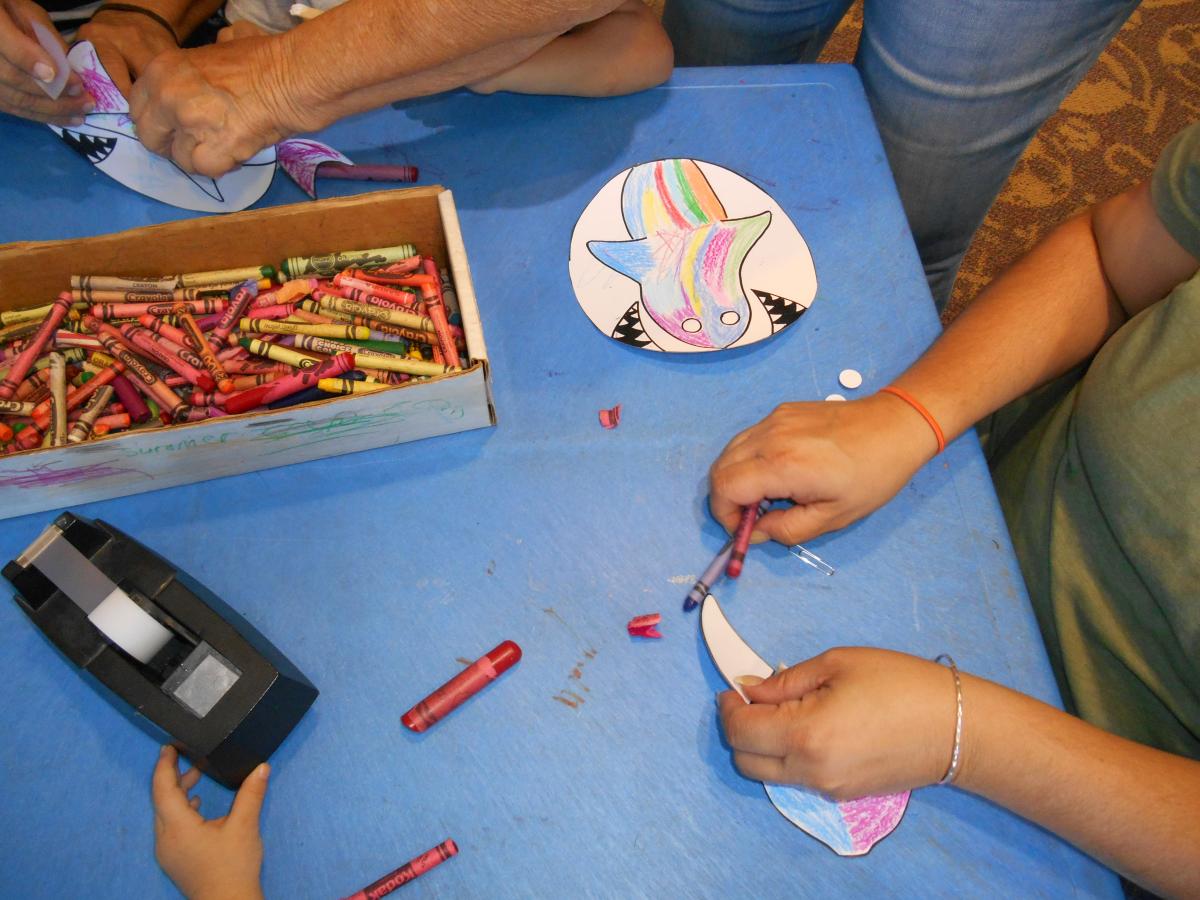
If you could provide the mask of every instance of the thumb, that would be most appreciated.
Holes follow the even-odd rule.
[[[835,528],[830,510],[826,504],[818,503],[797,504],[785,509],[772,509],[759,518],[755,526],[755,531],[764,533],[772,540],[787,546],[808,541]]]
[[[262,763],[250,773],[237,791],[228,819],[241,825],[257,829],[262,806],[264,802],[267,789],[270,768],[267,763]]]
[[[4,46],[4,55],[14,66],[47,85],[55,79],[56,71],[54,60],[33,35],[33,23],[38,23],[62,46],[62,41],[49,18],[39,7],[26,8],[9,5],[0,13],[0,46]]]
[[[823,654],[781,671],[757,684],[742,684],[746,694],[752,703],[767,703],[777,705],[788,701],[797,700],[815,691],[828,682],[833,675],[835,667],[829,658],[829,654]]]

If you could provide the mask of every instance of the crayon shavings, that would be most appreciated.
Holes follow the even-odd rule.
[[[599,420],[602,427],[608,430],[615,429],[620,423],[621,405],[618,404],[610,409],[603,409],[598,412]]]
[[[663,637],[656,627],[661,621],[661,614],[657,613],[636,616],[627,623],[627,630],[630,636],[646,638],[659,639]]]

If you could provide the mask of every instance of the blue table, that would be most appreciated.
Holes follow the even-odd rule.
[[[455,191],[494,367],[499,427],[81,507],[139,537],[223,596],[291,657],[323,693],[278,754],[264,821],[268,896],[343,896],[450,835],[462,854],[405,890],[410,896],[1119,896],[1114,876],[1049,834],[981,800],[949,788],[917,791],[898,831],[861,860],[842,860],[779,817],[758,785],[738,777],[722,744],[712,697],[722,686],[681,596],[723,539],[705,508],[707,466],[729,438],[786,399],[818,399],[835,390],[838,370],[853,365],[875,389],[903,370],[937,335],[937,321],[856,75],[846,66],[680,72],[666,88],[608,101],[453,94],[345,120],[321,137],[361,162],[412,162]],[[1057,703],[1054,684],[977,443],[968,435],[923,470],[895,501],[862,523],[812,544],[839,572],[827,579],[774,547],[752,551],[742,580],[718,592],[734,625],[769,659],[798,660],[834,645],[877,644],[928,656],[950,651],[964,668]],[[780,201],[810,243],[821,284],[813,309],[789,331],[751,349],[681,358],[640,352],[600,337],[574,302],[565,263],[572,224],[595,190],[624,166],[667,155],[709,160],[744,173]],[[6,739],[0,745],[0,789],[8,824],[0,855],[0,895],[172,897],[153,859],[148,780],[157,749],[77,676],[11,602],[0,603],[0,697]],[[0,145],[0,240],[79,237],[188,215],[133,195],[83,165],[43,127],[5,120]],[[426,735],[411,735],[398,723],[402,712],[461,666],[508,637],[525,649],[519,667]],[[14,557],[52,517],[51,513],[0,522],[0,561]],[[664,641],[636,642],[623,629],[633,614],[662,610]],[[226,809],[230,794],[207,780],[199,790],[209,814]],[[300,191],[280,176],[263,203],[300,202]],[[596,410],[623,403],[620,429],[601,431]],[[323,183],[323,194],[356,187]]]

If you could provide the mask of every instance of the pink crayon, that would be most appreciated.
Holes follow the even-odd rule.
[[[248,282],[237,287],[231,294],[229,305],[223,312],[212,330],[212,337],[219,343],[224,343],[247,309],[257,296],[258,292],[257,285],[253,282]]]
[[[201,389],[210,391],[216,389],[216,382],[208,372],[199,369],[188,361],[182,354],[188,352],[176,347],[182,353],[171,352],[172,343],[146,329],[126,323],[120,326],[118,330],[135,347]],[[193,354],[187,353],[194,359],[199,360]]]
[[[321,378],[338,376],[354,368],[354,356],[350,353],[343,353],[310,368],[278,379],[271,383],[240,392],[229,398],[225,405],[226,412],[236,414],[250,410],[290,395],[309,386],[314,386]]]
[[[94,317],[84,315],[83,320],[84,326],[98,335],[108,354],[121,362],[129,375],[133,376],[132,383],[149,398],[153,399],[168,420],[176,420],[186,413],[186,404],[146,366],[144,362],[124,345],[117,330],[101,322]]]
[[[0,383],[0,399],[11,399],[13,395],[48,343],[69,310],[72,302],[70,292],[63,292],[56,298],[41,325],[28,344],[13,362],[4,378]]]
[[[372,165],[348,165],[340,162],[332,161],[319,164],[316,177],[340,180],[371,181],[405,183],[413,183],[419,179],[419,170],[417,166],[380,164]]]
[[[156,303],[117,303],[93,305],[90,311],[93,316],[99,319],[134,318],[144,314],[159,316],[172,315],[178,306],[184,306],[192,314],[204,315],[221,314],[228,305],[225,300],[217,298],[205,298],[200,300],[184,301],[171,301]]]
[[[143,314],[136,319],[142,326],[170,340],[180,346],[189,347],[189,339],[184,331],[165,322],[160,318],[147,314]]]

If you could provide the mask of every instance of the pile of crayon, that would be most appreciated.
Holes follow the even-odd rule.
[[[408,245],[289,258],[277,270],[271,265],[157,277],[78,275],[50,305],[0,313],[0,454],[78,443],[125,429],[158,427],[321,400],[335,395],[369,393],[412,380],[458,371],[469,365],[455,297],[447,271]]]

